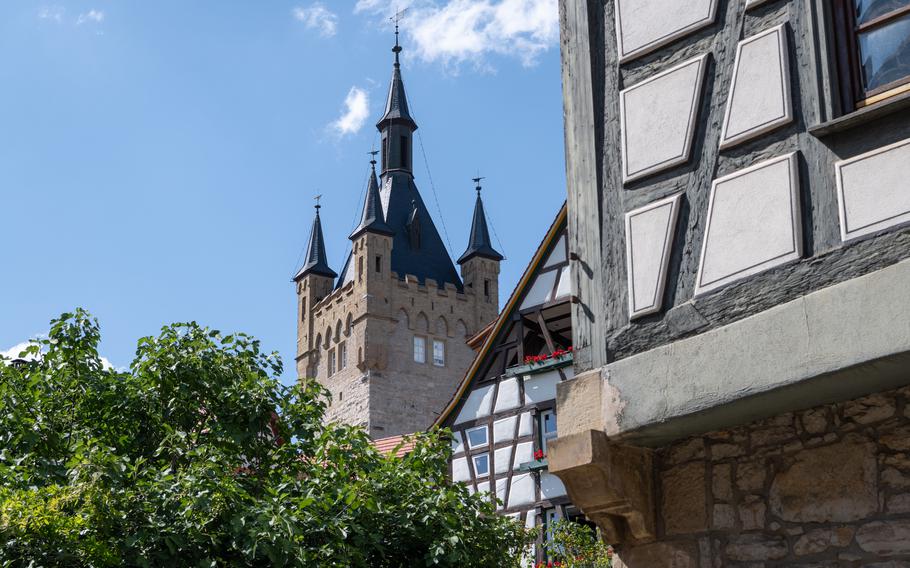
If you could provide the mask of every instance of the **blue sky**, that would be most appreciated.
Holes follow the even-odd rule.
[[[0,281],[0,352],[46,330],[51,317],[80,305],[102,321],[103,353],[116,367],[130,364],[138,337],[155,333],[167,322],[194,320],[219,329],[252,333],[285,358],[286,380],[292,380],[295,337],[295,295],[290,282],[310,227],[314,194],[323,193],[323,219],[330,261],[337,271],[344,257],[368,171],[368,159],[391,73],[391,3],[375,0],[312,2],[234,0],[127,2],[121,0],[3,1],[0,7],[0,240],[5,246],[3,277]],[[566,195],[556,0],[403,0],[396,7],[410,6],[403,19],[403,75],[420,134],[415,149],[415,180],[456,258],[466,245],[474,194],[470,178],[481,172],[488,215],[507,258],[502,267],[501,302],[506,298]]]

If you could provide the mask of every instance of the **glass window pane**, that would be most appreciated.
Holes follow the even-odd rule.
[[[488,443],[488,430],[486,426],[475,428],[467,431],[468,442],[471,449],[484,446]]]
[[[910,13],[885,25],[859,35],[860,53],[865,90],[871,90],[905,78],[910,74]]]
[[[544,434],[556,433],[557,430],[556,425],[556,415],[552,412],[546,412],[544,415],[543,428]]]
[[[444,342],[438,340],[434,340],[433,345],[433,361],[435,366],[445,366],[445,346]]]
[[[473,457],[474,463],[475,473],[477,477],[488,475],[489,471],[489,455],[485,453]]]
[[[420,363],[425,363],[426,359],[426,349],[425,338],[414,336],[414,361]]]
[[[856,0],[856,12],[857,22],[861,24],[870,21],[904,7],[910,5],[910,0]]]

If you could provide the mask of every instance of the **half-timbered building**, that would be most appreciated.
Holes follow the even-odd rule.
[[[557,436],[556,385],[573,377],[571,309],[572,288],[568,265],[565,205],[549,229],[513,293],[498,318],[469,342],[478,346],[478,353],[452,400],[437,421],[437,425],[451,428],[453,432],[451,474],[454,481],[466,483],[472,491],[488,492],[498,500],[501,512],[519,519],[528,527],[539,528],[539,545],[545,537],[547,526],[558,519],[577,516],[578,512],[569,502],[562,481],[548,472],[547,461],[548,442]],[[538,560],[543,556],[537,545]]]

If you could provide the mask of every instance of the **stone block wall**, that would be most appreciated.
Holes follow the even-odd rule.
[[[819,406],[805,411],[783,414],[749,425],[693,437],[658,450],[655,455],[658,542],[618,548],[616,565],[633,568],[798,567],[910,567],[910,386],[842,403]]]

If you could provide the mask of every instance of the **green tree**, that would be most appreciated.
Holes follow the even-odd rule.
[[[548,538],[545,545],[546,553],[551,560],[537,565],[542,568],[546,567],[571,568],[611,568],[613,552],[611,547],[603,543],[597,532],[590,526],[566,520],[560,520],[553,524],[548,533]]]
[[[104,367],[98,353],[99,323],[81,309],[52,321],[49,338],[33,342],[26,351],[27,363],[0,361],[0,566],[365,566],[374,567],[475,565],[503,567],[516,566],[528,534],[513,520],[496,515],[488,500],[446,480],[449,446],[444,431],[418,435],[415,450],[401,458],[379,454],[361,429],[323,422],[328,395],[314,380],[287,387],[280,384],[281,362],[275,353],[262,353],[259,342],[245,335],[226,335],[189,323],[166,326],[158,337],[142,338],[128,372]]]

